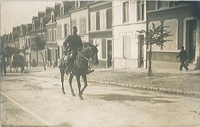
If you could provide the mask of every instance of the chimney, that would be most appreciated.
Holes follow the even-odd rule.
[[[60,12],[60,9],[61,3],[56,3],[54,7],[55,16],[56,14],[57,16]]]
[[[40,18],[44,16],[45,14],[45,12],[43,11],[39,11],[38,14],[39,19]]]
[[[46,7],[46,11],[45,9],[46,14],[47,14],[54,9],[52,8],[54,7]]]
[[[18,26],[17,27],[17,31],[20,31],[20,28],[22,27]]]
[[[17,27],[13,27],[13,31],[14,33],[17,29]]]

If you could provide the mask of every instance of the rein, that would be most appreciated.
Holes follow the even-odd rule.
[[[78,51],[78,54],[83,58],[88,61],[90,60],[82,54],[80,54],[82,53]],[[86,49],[90,48],[88,47],[86,48],[82,51],[83,53]]]

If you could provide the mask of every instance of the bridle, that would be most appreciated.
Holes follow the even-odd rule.
[[[78,53],[81,57],[82,58],[86,60],[87,61],[89,61],[89,58],[86,57],[82,54],[81,53],[79,50]],[[81,51],[83,52],[87,49],[89,48],[89,54],[91,54],[91,47],[88,46],[88,47]]]

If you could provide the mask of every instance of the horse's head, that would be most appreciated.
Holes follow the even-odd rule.
[[[90,57],[93,63],[96,65],[99,63],[98,56],[97,54],[98,52],[97,46],[99,45],[95,45],[88,43],[87,43],[89,47],[90,51]]]

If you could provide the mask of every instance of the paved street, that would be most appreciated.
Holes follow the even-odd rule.
[[[1,115],[2,127],[12,127],[16,126],[29,127],[41,127],[45,126],[62,127],[149,127],[178,126],[182,127],[187,126],[197,127],[200,126],[200,98],[169,94],[158,92],[145,90],[141,90],[125,87],[121,87],[113,85],[107,85],[100,83],[96,83],[90,82],[83,95],[85,100],[80,100],[77,95],[77,87],[75,79],[73,82],[73,86],[76,96],[72,98],[67,81],[67,76],[65,76],[65,88],[66,94],[62,95],[59,73],[53,74],[53,69],[49,69],[46,73],[37,68],[33,69],[28,73],[20,74],[22,73],[9,73],[1,79],[1,96],[2,113]],[[96,73],[88,75],[89,80]]]

